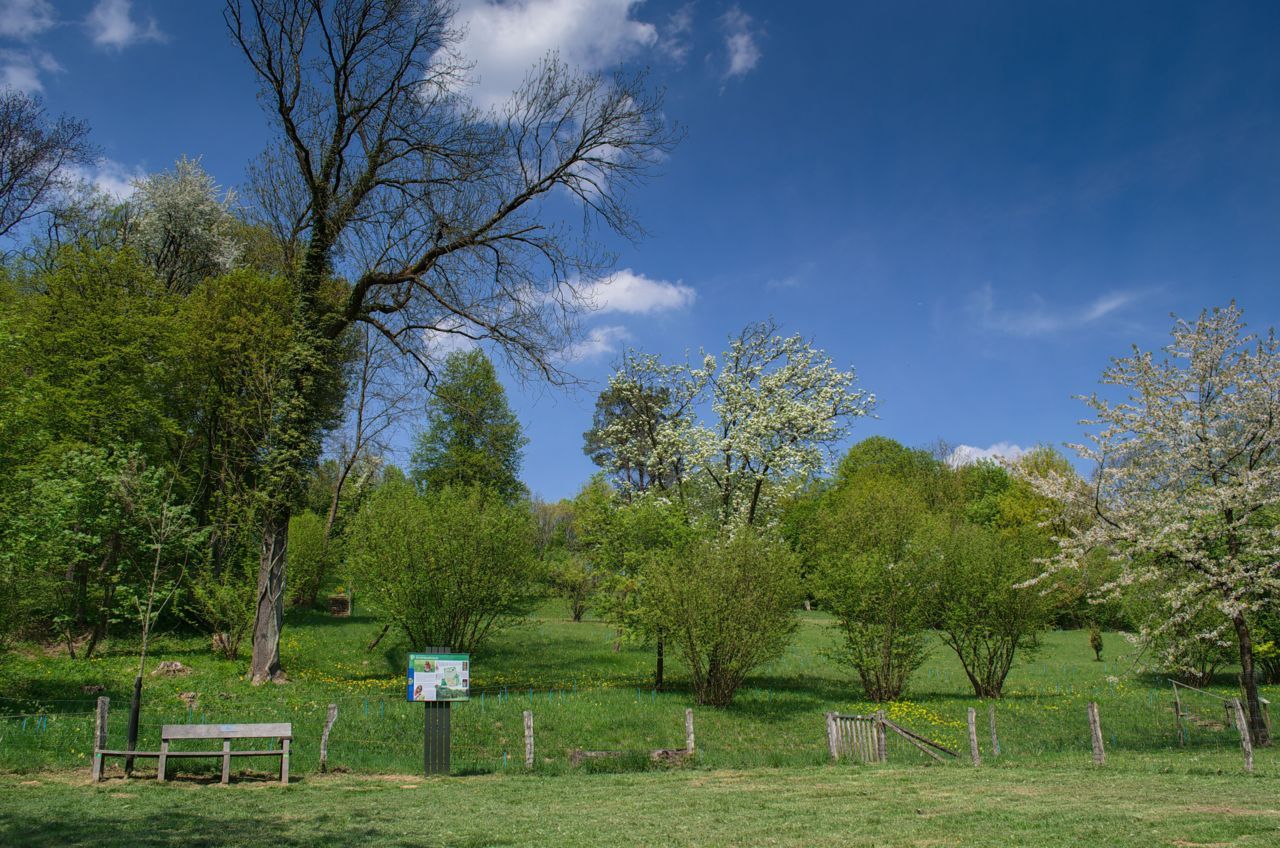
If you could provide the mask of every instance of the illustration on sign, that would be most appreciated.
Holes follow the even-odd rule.
[[[445,654],[411,653],[409,657],[407,680],[407,696],[409,701],[433,702],[438,701],[463,701],[469,699],[469,654]]]

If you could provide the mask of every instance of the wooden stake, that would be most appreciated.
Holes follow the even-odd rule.
[[[838,761],[838,749],[836,735],[836,714],[833,712],[826,712],[826,724],[828,745],[830,757],[834,761]]]
[[[880,710],[875,713],[876,719],[875,726],[877,758],[879,762],[883,763],[887,762],[887,748],[886,731],[884,722],[885,718],[885,710]]]
[[[526,768],[532,768],[534,764],[534,736],[533,715],[532,711],[524,711],[523,714],[525,738],[525,764]]]
[[[1253,770],[1253,750],[1251,736],[1240,700],[1237,698],[1232,701],[1235,717],[1235,723],[1240,735],[1242,751],[1244,756],[1245,770],[1251,774]]]
[[[101,780],[103,769],[103,756],[101,751],[106,748],[109,704],[110,698],[102,696],[97,699],[97,708],[95,720],[94,749],[91,770],[92,781],[97,783]]]
[[[994,702],[989,704],[988,715],[992,754],[993,758],[998,758],[1000,754],[1000,747],[997,734],[996,709]]]
[[[981,765],[981,758],[977,739],[976,718],[976,710],[970,707],[967,712],[968,732],[971,751],[972,762],[975,767]]]
[[[327,765],[328,741],[331,730],[336,720],[338,712],[338,708],[337,704],[329,703],[325,724],[322,733],[320,745],[320,769],[322,773],[327,772]]]
[[[1089,702],[1087,709],[1091,733],[1093,758],[1096,765],[1105,765],[1105,754],[1098,707],[1097,702]]]
[[[1185,745],[1185,733],[1182,718],[1182,713],[1178,691],[1178,685],[1175,681],[1171,681],[1174,699],[1174,706],[1178,736],[1179,746]]]
[[[687,708],[685,712],[686,751],[689,756],[693,756],[695,751],[694,717],[692,708]]]

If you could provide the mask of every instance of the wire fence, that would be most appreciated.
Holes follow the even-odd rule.
[[[993,703],[942,699],[870,704],[829,705],[768,689],[743,689],[730,710],[697,709],[697,762],[712,767],[815,765],[830,760],[822,719],[827,710],[866,715],[883,708],[890,720],[960,753],[958,762],[968,762],[967,706],[976,706],[983,761],[1031,763],[1088,756],[1091,743],[1086,707],[1091,700],[1100,704],[1102,738],[1109,753],[1130,752],[1226,756],[1239,751],[1239,732],[1224,716],[1221,694],[1190,692],[1161,681],[1148,687],[1056,688],[1036,693],[1012,693]],[[524,711],[535,714],[535,770],[547,772],[570,770],[570,754],[579,749],[615,752],[619,756],[586,764],[591,769],[653,768],[649,754],[658,749],[683,749],[686,694],[617,686],[583,689],[572,686],[563,689],[491,688],[452,708],[452,772],[462,774],[524,770]],[[292,770],[300,775],[320,770],[320,741],[330,701],[339,707],[328,743],[328,770],[391,774],[419,773],[423,765],[424,706],[390,695],[345,695],[322,701],[264,702],[261,696],[214,696],[184,705],[158,704],[144,698],[137,750],[157,751],[163,724],[289,722],[293,725]],[[37,707],[0,698],[0,770],[31,771],[89,766],[93,749],[94,698],[46,700]],[[107,748],[124,749],[127,740],[128,698],[112,699],[107,726]],[[899,764],[932,763],[931,759],[896,734],[888,734],[887,760]],[[221,765],[212,759],[183,759],[169,766],[182,774],[215,774]],[[236,770],[275,772],[278,759],[238,757]],[[154,759],[138,763],[143,775],[154,767]],[[992,715],[996,724],[996,736],[989,734]]]

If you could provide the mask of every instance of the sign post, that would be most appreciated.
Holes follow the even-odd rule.
[[[426,775],[449,774],[451,746],[451,702],[469,700],[469,655],[451,653],[449,648],[433,647],[422,653],[409,654],[407,678],[407,700],[424,702],[425,711],[424,734],[424,771]]]

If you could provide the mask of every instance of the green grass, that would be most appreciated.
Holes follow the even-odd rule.
[[[650,749],[683,745],[683,709],[691,704],[680,665],[668,662],[673,686],[665,692],[652,691],[652,649],[625,645],[614,652],[614,634],[603,622],[569,622],[561,605],[549,602],[530,623],[504,634],[473,661],[473,701],[453,707],[454,773],[523,772],[522,710],[534,710],[539,772],[570,772],[566,754],[574,748],[624,751],[627,757],[594,765],[594,769],[645,769]],[[887,706],[891,718],[962,752],[966,750],[965,713],[970,706],[979,708],[983,754],[989,764],[1004,766],[1074,766],[1089,761],[1086,702],[1099,701],[1110,768],[1206,774],[1239,772],[1238,736],[1229,727],[1194,727],[1188,747],[1178,747],[1168,683],[1134,673],[1134,648],[1119,634],[1106,634],[1105,662],[1094,662],[1085,632],[1046,633],[1041,651],[1016,666],[996,707],[1003,756],[991,759],[985,724],[987,705],[975,699],[954,656],[938,645],[903,701]],[[193,668],[191,675],[174,678],[147,677],[140,744],[154,749],[163,722],[292,721],[296,732],[294,773],[314,773],[318,767],[318,740],[328,702],[340,705],[330,745],[330,767],[358,773],[412,773],[421,761],[423,708],[404,701],[402,664],[408,647],[389,636],[373,653],[364,648],[381,627],[372,618],[335,619],[317,612],[290,612],[281,653],[292,682],[254,688],[244,681],[245,663],[215,659],[202,638],[168,635],[156,640],[149,668],[161,660],[177,660]],[[787,654],[751,678],[730,709],[695,709],[700,768],[813,767],[826,762],[823,712],[870,712],[857,685],[822,654],[835,637],[827,617],[807,613]],[[128,697],[136,663],[129,641],[114,641],[102,657],[86,662],[25,645],[0,664],[0,770],[30,772],[88,766],[94,698],[81,687],[102,684],[112,699],[109,744],[123,746]],[[891,763],[922,764],[923,755],[891,736]],[[1280,762],[1266,749],[1256,757],[1259,776],[1280,776]],[[210,774],[218,767],[215,760],[184,760],[177,764],[182,773]],[[1220,719],[1220,707],[1205,698],[1199,708],[1210,722]],[[177,696],[185,692],[198,692],[198,704],[189,709]],[[267,770],[271,762],[241,760],[237,766]]]
[[[1209,775],[1195,776],[1058,766],[1029,769],[922,769],[889,765],[857,768],[827,767],[574,776],[568,778],[484,777],[424,780],[410,777],[306,777],[292,787],[248,782],[226,788],[192,782],[158,785],[148,781],[111,781],[95,787],[79,775],[0,776],[0,844],[35,848],[63,846],[150,848],[154,846],[346,846],[370,844],[416,846],[655,846],[751,845],[770,846],[1143,846],[1268,846],[1280,843],[1280,813],[1276,780]]]

